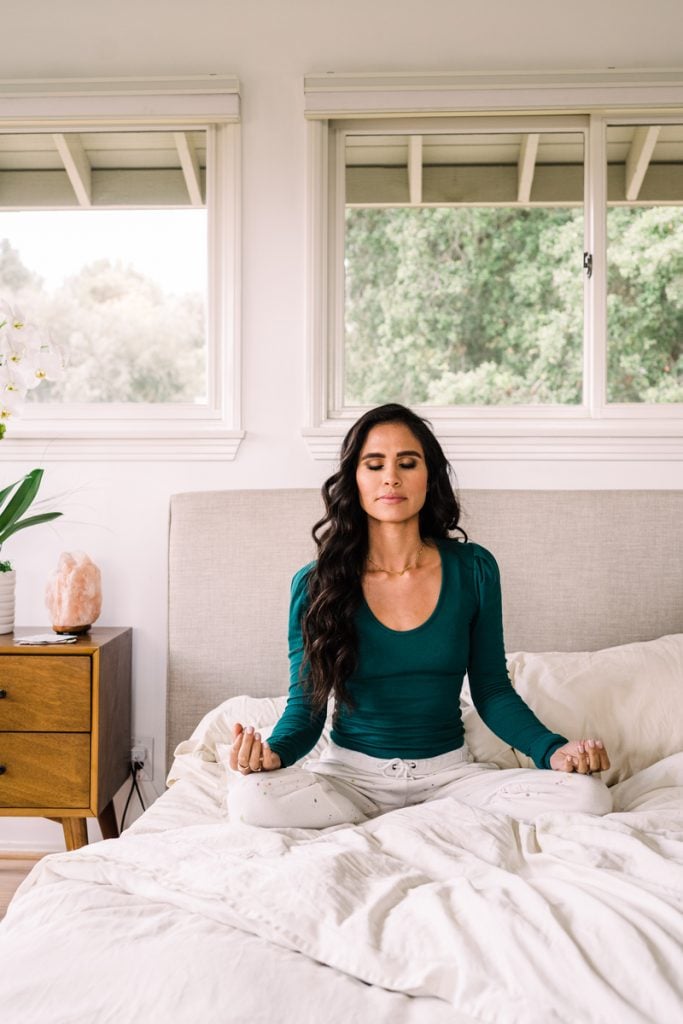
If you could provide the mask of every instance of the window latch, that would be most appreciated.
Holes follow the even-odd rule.
[[[593,255],[589,252],[583,252],[583,267],[586,271],[588,278],[591,278],[593,269]]]

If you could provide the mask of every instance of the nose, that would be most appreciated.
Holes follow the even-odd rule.
[[[398,468],[394,465],[387,462],[384,472],[384,480],[385,484],[391,487],[398,486],[400,485],[400,478]]]

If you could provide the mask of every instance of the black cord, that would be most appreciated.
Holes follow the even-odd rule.
[[[146,809],[137,782],[137,771],[144,767],[144,762],[131,762],[130,763],[130,770],[133,781],[127,798],[122,817],[120,829],[120,833],[124,832],[125,822],[125,818],[134,789],[136,791],[144,813]]]

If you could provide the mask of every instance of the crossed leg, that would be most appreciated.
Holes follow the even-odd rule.
[[[410,774],[389,781],[386,776],[338,764],[320,763],[318,771],[314,763],[308,762],[309,771],[297,765],[273,771],[240,776],[229,790],[227,803],[230,820],[263,827],[323,828],[344,823],[357,824],[394,808],[451,797],[473,806],[528,822],[545,812],[580,812],[601,816],[612,811],[612,797],[604,783],[596,776],[537,769],[500,769],[492,764],[464,763],[450,770],[416,777]]]

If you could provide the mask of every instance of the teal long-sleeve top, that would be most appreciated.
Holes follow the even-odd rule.
[[[497,563],[490,551],[475,543],[440,538],[437,542],[442,564],[441,589],[435,609],[423,625],[404,631],[391,629],[378,620],[363,597],[355,618],[358,641],[358,664],[347,684],[356,709],[338,704],[330,735],[335,744],[379,758],[428,758],[458,748],[464,743],[464,730],[459,701],[464,675],[467,670],[473,702],[485,724],[507,743],[531,757],[538,768],[548,768],[551,754],[568,740],[548,730],[513,689],[507,670],[503,634],[500,576]],[[308,604],[308,575],[314,563],[307,564],[292,579],[289,623],[290,687],[286,706],[268,741],[280,758],[287,767],[307,754],[317,743],[326,720],[326,711],[312,716],[309,697],[299,679],[303,657],[302,617]]]

